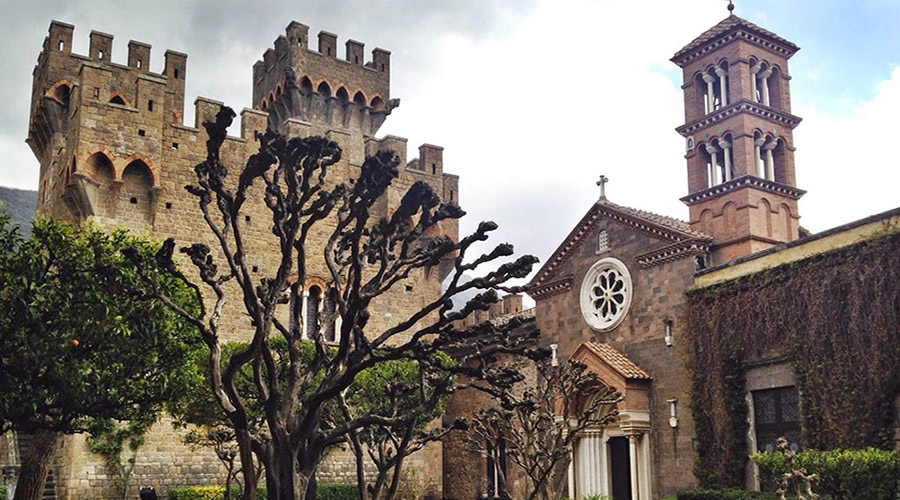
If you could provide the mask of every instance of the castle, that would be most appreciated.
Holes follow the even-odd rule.
[[[109,227],[124,226],[159,240],[173,236],[179,243],[202,242],[215,246],[194,199],[183,187],[196,181],[192,167],[206,158],[204,121],[213,120],[223,103],[204,98],[195,100],[193,126],[183,122],[187,55],[168,50],[161,73],[150,71],[150,45],[130,40],[126,65],[111,61],[113,36],[92,30],[88,55],[71,53],[74,26],[52,21],[35,69],[28,143],[40,162],[38,213],[78,223],[89,219]],[[225,163],[239,169],[258,148],[254,134],[271,128],[289,136],[321,135],[338,143],[344,151],[340,162],[330,168],[327,182],[334,183],[356,178],[365,156],[380,150],[393,150],[400,160],[400,175],[373,209],[373,216],[389,216],[413,182],[426,181],[445,202],[459,199],[458,176],[444,172],[442,147],[426,144],[419,147],[418,157],[407,159],[407,140],[397,136],[373,137],[399,101],[390,95],[390,52],[376,47],[366,62],[363,43],[347,39],[343,56],[339,58],[336,35],[323,31],[318,34],[316,49],[311,48],[308,27],[293,21],[253,67],[253,106],[240,112],[240,137],[228,137],[221,150]],[[224,474],[212,453],[193,452],[179,442],[166,423],[158,424],[139,454],[134,483],[167,486],[175,484],[219,484]],[[82,435],[68,439],[53,471],[57,498],[103,498],[113,495],[100,458],[86,449]],[[387,293],[373,307],[372,324],[387,324],[391,317],[408,317],[437,295],[447,270],[442,267],[435,272],[413,276],[398,291]],[[273,268],[281,257],[277,247],[266,245],[271,215],[266,209],[261,187],[255,190],[242,215],[254,273]],[[328,272],[322,259],[311,263],[303,307],[307,322],[330,307],[325,298]],[[350,455],[336,451],[317,473],[321,481],[353,480],[355,472]],[[411,465],[423,477],[440,477],[440,444],[436,444],[412,457]],[[250,324],[238,307],[229,307],[222,318],[229,340],[244,340]],[[458,238],[456,220],[443,222],[431,232]],[[324,247],[329,228],[323,227],[309,237],[313,246]],[[326,336],[335,334],[335,325],[326,325]],[[440,484],[433,493],[440,497]]]
[[[791,42],[732,13],[678,51],[671,60],[683,70],[684,123],[676,128],[685,140],[688,222],[619,205],[607,198],[601,177],[600,195],[531,280],[528,290],[537,307],[523,312],[520,298],[510,297],[476,321],[520,315],[564,356],[580,360],[623,395],[616,424],[579,434],[568,476],[568,498],[604,495],[614,500],[653,500],[702,481],[758,488],[758,475],[746,456],[785,435],[794,446],[900,446],[900,368],[899,285],[900,208],[811,235],[800,227],[792,132],[801,119],[791,113],[788,61],[799,48]],[[149,46],[131,41],[127,66],[109,62],[112,37],[93,31],[88,56],[71,54],[72,26],[53,22],[36,69],[29,143],[41,163],[39,211],[52,217],[127,226],[161,238],[174,235],[179,241],[205,241],[192,202],[180,188],[191,180],[191,167],[205,157],[203,123],[214,116],[222,103],[197,98],[193,128],[182,123],[186,55],[169,51],[162,74],[148,72]],[[347,41],[344,59],[337,59],[336,36],[321,32],[317,50],[310,50],[307,26],[293,22],[253,69],[253,104],[241,113],[241,136],[226,140],[225,160],[237,166],[254,150],[253,134],[268,127],[290,135],[322,134],[345,148],[335,178],[352,178],[365,155],[379,149],[394,149],[402,160],[402,174],[378,209],[386,214],[415,179],[427,181],[447,202],[458,199],[458,177],[443,172],[441,147],[422,145],[417,158],[407,162],[405,139],[371,137],[398,102],[389,95],[390,53],[377,48],[365,64],[362,43]],[[459,500],[505,496],[494,479],[505,461],[488,461],[465,450],[453,439],[418,454],[412,465],[434,482],[432,494]],[[150,438],[139,462],[137,481],[164,485],[219,481],[215,463],[178,445],[168,432]],[[79,437],[69,441],[55,470],[59,498],[98,497],[108,494],[101,469],[92,465]],[[372,321],[386,321],[391,312],[413,310],[423,295],[438,293],[440,274],[416,277],[408,289],[379,304]],[[322,480],[351,476],[346,457],[337,456],[322,467]],[[454,398],[447,418],[474,411],[480,400]],[[257,205],[244,214],[247,231],[266,231]],[[308,311],[320,307],[323,282],[308,283]],[[226,317],[237,339],[247,320],[232,310]],[[270,248],[253,248],[261,269],[275,256]],[[838,297],[839,310],[831,313],[822,297]],[[437,229],[457,238],[456,225]],[[850,422],[853,431],[827,422]]]

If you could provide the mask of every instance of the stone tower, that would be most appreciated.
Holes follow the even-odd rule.
[[[78,223],[89,220],[105,226],[124,227],[160,240],[173,236],[178,243],[203,242],[215,249],[217,245],[199,212],[196,198],[185,191],[185,185],[197,182],[193,167],[206,158],[207,134],[202,124],[215,118],[223,103],[199,96],[194,102],[192,124],[185,117],[186,54],[166,50],[164,67],[150,70],[151,45],[130,40],[126,62],[111,61],[113,36],[92,30],[87,55],[72,52],[74,26],[53,20],[34,69],[28,143],[40,163],[38,212],[45,216]],[[381,150],[392,150],[399,159],[398,176],[371,209],[372,218],[391,215],[414,182],[426,182],[443,201],[456,202],[459,196],[458,176],[444,172],[441,147],[423,143],[416,157],[407,159],[407,140],[399,136],[373,137],[398,101],[390,96],[390,52],[375,48],[370,61],[363,62],[363,44],[349,39],[343,59],[336,54],[337,36],[321,31],[317,51],[308,48],[308,26],[293,21],[253,68],[253,104],[241,111],[236,136],[228,136],[221,147],[221,161],[238,171],[258,149],[256,133],[271,128],[291,137],[322,135],[342,146],[341,160],[329,168],[326,184],[356,179],[366,156]],[[182,444],[165,423],[149,434],[144,449],[150,458],[135,469],[134,483],[168,486],[192,481],[196,484],[217,484],[223,475],[215,455],[194,452]],[[399,286],[372,303],[369,326],[382,330],[411,315],[440,294],[441,281],[452,268],[452,258],[410,276]],[[57,498],[112,498],[111,483],[99,457],[89,452],[81,435],[66,440],[55,473]],[[251,187],[239,221],[249,243],[247,255],[255,279],[265,276],[281,259],[280,249],[271,242],[271,218],[261,185]],[[336,341],[337,324],[317,325],[330,306],[325,299],[330,273],[322,257],[309,258],[303,306],[306,324],[324,328],[327,341]],[[356,479],[349,452],[334,450],[316,473],[321,481],[337,482]],[[408,464],[421,478],[440,477],[441,445],[437,442],[410,457]],[[226,341],[246,340],[250,324],[239,306],[224,308],[220,323]],[[310,232],[308,255],[319,256],[333,227],[328,219]],[[443,235],[458,240],[458,221],[448,219],[429,228],[425,237]],[[429,495],[441,497],[441,484],[429,485]],[[316,332],[304,329],[307,338]]]
[[[689,208],[691,229],[714,236],[711,252],[712,265],[720,264],[799,237],[797,200],[806,192],[796,187],[792,130],[801,120],[790,113],[788,59],[799,49],[796,45],[750,22],[731,14],[676,53],[670,60],[683,69],[685,113],[685,123],[676,130],[685,138],[689,194],[681,199]]]

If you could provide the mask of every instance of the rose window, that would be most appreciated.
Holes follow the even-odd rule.
[[[622,262],[614,258],[605,258],[595,263],[586,273],[581,290],[581,308],[584,318],[592,328],[602,331],[607,331],[616,327],[623,319],[630,305],[632,292],[632,284],[630,274]]]

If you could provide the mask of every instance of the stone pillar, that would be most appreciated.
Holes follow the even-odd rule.
[[[727,106],[728,102],[727,93],[728,88],[727,85],[727,72],[724,68],[716,68],[715,72],[719,76],[720,82],[720,93],[721,103],[723,107]]]
[[[719,144],[722,148],[723,152],[723,158],[725,174],[724,179],[725,182],[732,180],[731,148],[731,144],[726,141],[720,141]]]
[[[631,500],[641,500],[639,492],[638,464],[637,443],[640,437],[640,434],[629,434],[628,436],[629,444],[629,451],[631,479]]]
[[[713,113],[715,104],[714,87],[714,83],[715,79],[712,75],[705,73],[701,76],[707,85],[707,99],[708,113]]]
[[[765,178],[765,170],[760,165],[762,156],[761,153],[761,148],[765,143],[765,138],[759,138],[754,141],[754,174],[761,178]]]
[[[751,78],[750,80],[751,84],[751,97],[752,101],[757,102],[761,102],[757,95],[757,82],[758,74],[761,68],[759,64],[758,64],[750,68]]]
[[[770,105],[769,93],[768,82],[768,78],[772,73],[772,68],[768,68],[761,72],[760,75],[762,87],[761,95],[762,99],[762,103],[766,105]]]
[[[304,289],[302,293],[301,316],[302,326],[301,338],[309,338],[308,332],[307,315],[307,310],[309,293],[308,289]]]
[[[722,183],[719,179],[718,164],[717,154],[719,150],[717,147],[711,144],[704,145],[706,151],[710,157],[709,182],[708,188]]]
[[[766,179],[773,181],[775,180],[774,175],[774,167],[773,150],[777,145],[777,140],[768,140],[764,146],[762,147],[765,152],[765,159]]]

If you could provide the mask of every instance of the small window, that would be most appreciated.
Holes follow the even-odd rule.
[[[136,64],[137,68],[142,68],[142,61],[141,59],[137,59]]]
[[[359,63],[359,59],[358,56],[354,56],[354,63],[357,64]]]
[[[176,68],[174,70],[174,78],[177,79],[179,78],[179,70],[180,69]]]
[[[385,65],[383,64],[381,64],[381,71],[384,71],[385,69]]]
[[[258,266],[252,266],[252,272],[256,273],[257,271],[258,273]]]
[[[104,54],[103,50],[99,50],[98,53],[98,57],[99,59],[103,59],[104,58]]]
[[[138,201],[136,197],[131,197],[129,201],[130,201],[131,204],[137,204]]]
[[[250,222],[251,219],[250,215],[245,215],[245,222]]]
[[[64,42],[63,40],[59,40],[58,45],[58,49],[59,51],[63,51],[64,49]]]
[[[93,96],[96,100],[97,99],[100,97],[100,88],[95,87],[93,92]]]
[[[610,250],[608,232],[605,230],[601,230],[598,236],[598,241],[597,254],[602,253]]]
[[[405,289],[408,293],[409,292],[413,291],[413,286],[411,285],[405,285]]]
[[[435,174],[436,174],[436,164],[434,163],[433,162],[431,166],[432,168],[432,173]]]
[[[172,145],[172,149],[178,149],[179,147],[179,143],[175,142],[173,142]]]
[[[148,111],[153,111],[153,100],[148,100]]]
[[[328,48],[327,51],[327,55],[331,56],[332,55],[332,51],[331,48]]]
[[[165,204],[165,208],[168,210],[172,208],[172,203],[170,202],[166,202]]]
[[[455,191],[451,190],[449,192],[449,201],[451,201],[451,203],[454,199],[454,192]]]
[[[139,129],[138,131],[138,135],[142,137],[145,136],[145,130],[143,129]]]

